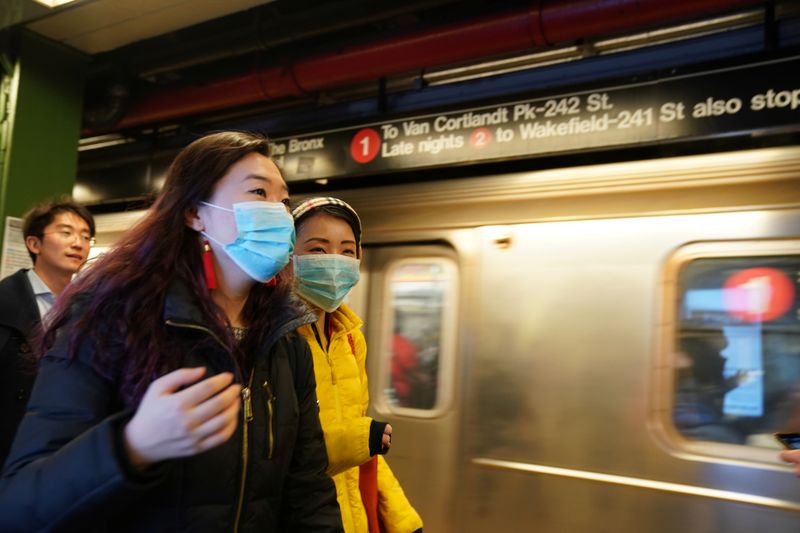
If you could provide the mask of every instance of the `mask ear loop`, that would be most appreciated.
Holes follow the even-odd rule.
[[[204,276],[208,289],[216,289],[218,287],[212,259],[212,251],[208,239],[203,239],[203,248],[202,257]]]
[[[270,289],[274,289],[277,285],[277,274],[268,280],[264,283],[266,287]]]

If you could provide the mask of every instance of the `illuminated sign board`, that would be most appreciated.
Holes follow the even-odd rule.
[[[800,128],[800,58],[788,58],[757,64],[587,91],[528,99],[476,108],[402,118],[339,129],[274,139],[274,154],[289,181],[377,174],[395,171],[512,159],[584,150],[660,143],[766,131],[793,131]]]

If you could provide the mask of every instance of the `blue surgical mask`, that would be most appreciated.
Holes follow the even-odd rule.
[[[327,312],[332,312],[338,308],[346,296],[359,280],[359,260],[349,257],[336,254],[307,254],[293,257],[297,293],[311,303]]]
[[[288,263],[294,248],[295,239],[294,222],[283,203],[259,201],[237,202],[229,209],[205,202],[200,202],[210,207],[234,213],[237,232],[236,241],[224,245],[203,231],[203,235],[222,247],[225,252],[244,272],[257,281],[265,282],[271,279]]]

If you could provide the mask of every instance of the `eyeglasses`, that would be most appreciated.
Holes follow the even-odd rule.
[[[81,233],[66,229],[49,232],[45,232],[44,235],[51,234],[57,235],[63,240],[73,242],[78,236],[82,242],[91,246],[95,245],[95,240],[90,234],[86,233]]]

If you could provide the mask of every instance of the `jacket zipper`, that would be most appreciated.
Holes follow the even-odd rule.
[[[337,381],[332,360],[329,353],[325,352],[326,353],[326,357],[329,365],[331,375],[332,385],[336,386],[337,382]]]
[[[328,339],[328,349],[324,351],[330,368],[332,379],[333,391],[335,402],[335,409],[336,419],[339,423],[343,421],[343,411],[341,398],[336,379],[333,362],[331,356],[330,349],[334,342],[334,339],[339,337],[339,335],[330,335]],[[355,524],[356,520],[354,516],[353,509],[350,503],[351,499],[349,492],[345,490],[344,495],[347,501],[347,505],[341,505],[342,513],[346,508],[346,514],[348,515],[349,523]],[[319,347],[322,347],[321,342]]]
[[[177,322],[171,319],[168,319],[164,322],[168,325],[180,328],[192,329],[205,332],[209,335],[228,352],[228,348],[216,334],[210,329],[200,325],[196,324]]]
[[[252,385],[254,374],[254,369],[252,369],[249,376],[248,385],[241,390],[243,405],[242,460],[242,474],[240,480],[239,496],[238,498],[236,514],[233,531],[237,533],[238,531],[243,507],[248,465],[249,423],[253,420],[252,397]]]
[[[240,486],[235,521],[233,531],[237,533],[239,526],[244,499],[244,493],[246,482],[248,464],[249,424],[253,419],[252,400],[251,394],[254,375],[254,368],[251,370],[247,386],[243,387],[241,392],[243,404],[242,460],[242,474],[240,480]],[[211,336],[226,352],[230,354],[228,348],[215,333],[206,327],[195,324],[178,322],[169,319],[164,322],[170,326],[181,328],[191,329],[204,332]],[[237,376],[241,379],[242,373],[234,359],[234,366]],[[272,440],[272,436],[270,431],[270,443]]]
[[[329,352],[324,346],[322,342],[321,337],[318,331],[315,322],[310,325],[315,336],[316,340],[322,351],[326,357],[330,372],[332,385],[336,386],[337,382],[331,357]],[[330,346],[332,339],[328,339],[328,349]]]
[[[271,460],[273,456],[274,448],[273,414],[273,404],[275,397],[271,386],[268,379],[263,382],[262,387],[266,398],[268,419],[268,447],[267,458]]]
[[[328,350],[324,347],[319,333],[316,327],[316,324],[312,323],[310,325],[320,348],[325,355],[329,367],[336,408],[336,417],[337,421],[342,421],[342,410],[341,401],[337,385],[337,381],[333,363],[329,350],[333,342],[333,337],[328,339]]]

